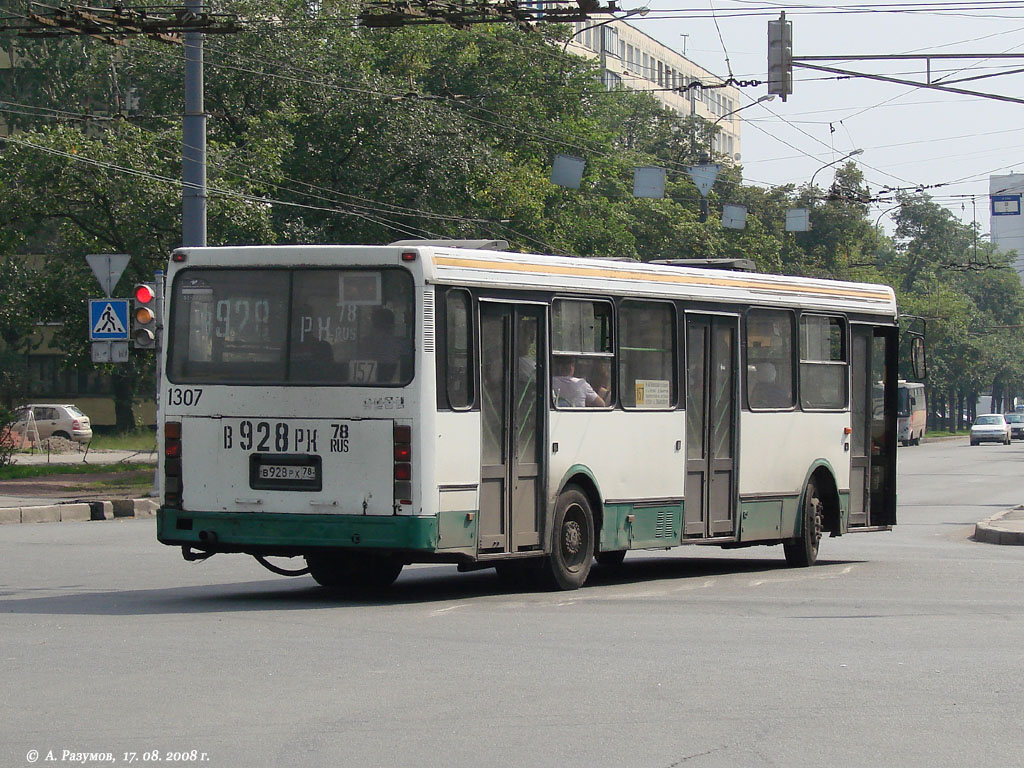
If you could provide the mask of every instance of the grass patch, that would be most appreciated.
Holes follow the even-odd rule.
[[[86,483],[76,484],[72,483],[67,486],[69,491],[101,490],[110,490],[141,487],[152,487],[154,479],[152,470],[127,477],[118,477],[107,480],[100,480]]]
[[[931,430],[927,430],[924,436],[929,438],[957,436],[968,436],[970,433],[970,427],[957,430],[947,430],[941,429]]]
[[[107,434],[95,433],[89,449],[139,451],[155,451],[156,441],[155,431],[151,429],[142,429],[131,432],[116,434]]]
[[[61,475],[113,473],[121,473],[133,471],[153,470],[154,464],[136,463],[94,464],[75,463],[74,464],[16,465],[0,467],[0,480],[12,480]]]

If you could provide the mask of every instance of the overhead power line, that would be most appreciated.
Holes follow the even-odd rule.
[[[158,10],[118,6],[107,8],[82,5],[70,5],[54,7],[32,2],[26,16],[0,27],[0,31],[12,30],[25,37],[89,36],[110,44],[123,45],[125,38],[132,36],[145,36],[164,43],[182,44],[182,32],[200,32],[207,34],[239,32],[235,14],[195,13],[185,8],[162,8]]]

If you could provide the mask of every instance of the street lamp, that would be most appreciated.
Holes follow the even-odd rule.
[[[810,182],[809,186],[813,187],[815,178],[820,171],[837,164],[857,155],[863,154],[864,150],[859,148],[853,150],[842,157],[826,164],[817,169],[812,176]]]
[[[713,139],[715,135],[716,128],[721,121],[734,114],[757,104],[768,102],[776,99],[774,94],[764,95],[749,103],[727,112],[716,119],[712,123],[708,139],[708,157],[710,162],[712,155],[712,151]]]
[[[645,16],[649,13],[650,9],[645,6],[627,12],[620,16],[609,18],[595,24],[584,27],[570,37],[565,43],[563,47],[563,53],[567,51],[568,45],[579,35],[589,30],[604,26],[615,21],[621,21],[636,15]],[[604,51],[603,40],[599,43],[599,51],[603,56]]]

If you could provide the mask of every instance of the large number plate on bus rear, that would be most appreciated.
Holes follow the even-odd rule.
[[[272,454],[254,453],[249,456],[249,484],[252,489],[321,491],[323,482],[321,457],[317,455],[299,454]]]

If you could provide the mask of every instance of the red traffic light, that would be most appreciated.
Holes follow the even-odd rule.
[[[134,296],[135,300],[141,303],[149,303],[154,299],[155,295],[152,287],[147,284],[137,284],[135,288]]]

